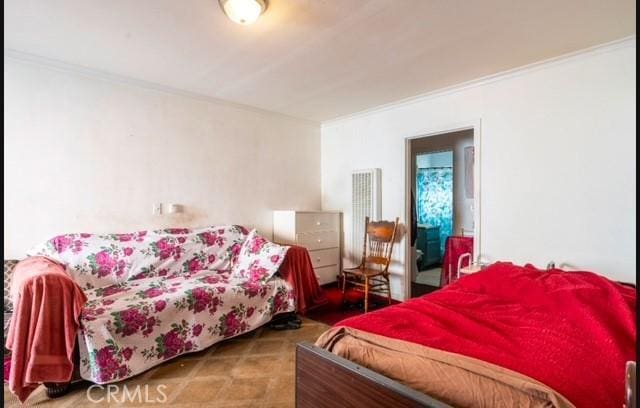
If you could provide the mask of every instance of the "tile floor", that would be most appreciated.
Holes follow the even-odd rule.
[[[309,319],[303,319],[303,327],[297,330],[276,331],[263,327],[235,339],[225,341],[199,352],[182,356],[128,380],[114,384],[119,386],[118,390],[110,394],[113,398],[108,402],[106,390],[95,388],[87,395],[90,383],[76,383],[70,393],[58,399],[47,399],[43,385],[31,395],[24,406],[35,406],[65,408],[116,406],[227,407],[294,407],[295,344],[302,341],[314,342],[329,326]],[[5,407],[20,407],[19,403],[5,385],[4,398]],[[125,395],[124,386],[125,384],[130,395]],[[132,394],[134,402],[128,398]],[[97,403],[91,401],[102,400]]]

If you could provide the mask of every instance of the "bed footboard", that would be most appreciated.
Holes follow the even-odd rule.
[[[625,404],[623,408],[637,408],[637,404],[638,394],[637,396],[636,361],[629,361],[626,365],[625,388]]]
[[[398,407],[421,407],[444,408],[450,406],[446,404],[375,372],[313,345],[309,343],[299,343],[296,349],[296,386],[295,390],[296,408],[315,408],[354,407],[365,406],[369,408]]]

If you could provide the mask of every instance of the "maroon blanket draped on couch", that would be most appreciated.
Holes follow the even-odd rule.
[[[316,307],[326,304],[328,300],[320,287],[314,272],[311,260],[308,252],[305,248],[297,246],[291,246],[287,253],[279,271],[281,275],[294,289],[297,305],[297,312],[304,315],[310,310]]]
[[[65,383],[71,380],[73,369],[73,355],[81,310],[86,300],[84,293],[65,272],[64,266],[43,257],[31,257],[22,261],[15,267],[12,281],[11,294],[15,308],[10,325],[6,346],[11,352],[11,360],[9,374],[9,387],[22,403],[41,382]]]

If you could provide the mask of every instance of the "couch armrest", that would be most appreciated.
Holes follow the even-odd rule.
[[[13,270],[19,261],[18,260],[8,259],[10,260],[5,259],[4,262],[4,308],[5,312],[9,311],[9,312],[13,310],[13,306],[10,300],[9,291],[10,293],[10,287]]]
[[[4,306],[3,329],[3,346],[6,342],[9,324],[13,310],[13,305],[10,298],[10,287],[13,270],[19,261],[10,259],[10,260],[4,259]],[[3,347],[4,351],[5,356],[8,352],[7,349]]]

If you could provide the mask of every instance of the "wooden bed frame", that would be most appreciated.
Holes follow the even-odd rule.
[[[434,398],[412,389],[391,379],[304,341],[296,346],[296,380],[295,393],[296,407],[303,408],[365,407],[370,408],[410,407],[450,408],[450,406]]]
[[[445,403],[425,394],[421,393],[387,377],[334,354],[305,341],[296,345],[296,372],[295,399],[297,408],[365,407],[370,408],[405,407],[421,407],[438,408],[451,407]],[[626,367],[625,386],[625,404],[623,408],[637,408],[636,362],[628,362]]]

